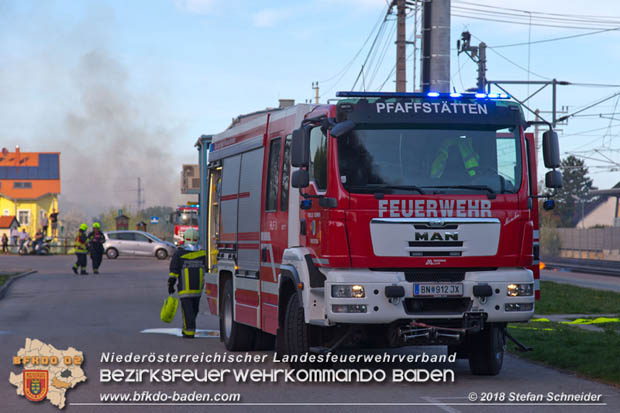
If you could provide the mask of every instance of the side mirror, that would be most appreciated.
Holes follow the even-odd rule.
[[[310,132],[311,126],[307,125],[294,130],[292,135],[291,150],[291,165],[294,167],[306,167],[309,165],[310,157]]]
[[[352,131],[355,127],[356,125],[353,121],[347,120],[336,124],[330,131],[331,136],[335,138],[340,138],[340,137],[345,135]]]
[[[556,170],[552,170],[552,171],[547,172],[545,176],[545,186],[548,188],[554,189],[558,189],[562,187],[562,173]]]
[[[291,178],[291,186],[295,188],[305,188],[309,186],[309,175],[308,171],[303,169],[300,169],[293,172]]]
[[[552,130],[549,130],[543,133],[543,152],[544,164],[546,168],[558,168],[560,165],[560,154],[558,137],[556,132]]]
[[[555,200],[551,199],[550,199],[543,201],[543,209],[547,211],[552,210],[554,209],[555,205]]]

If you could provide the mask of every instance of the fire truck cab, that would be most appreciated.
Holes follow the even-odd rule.
[[[342,99],[331,105],[300,104],[287,108],[264,111],[238,118],[229,128],[200,147],[201,155],[201,241],[210,258],[206,279],[206,296],[211,314],[219,315],[221,336],[228,350],[276,349],[290,355],[329,352],[341,347],[393,347],[409,345],[448,345],[449,351],[468,359],[473,374],[497,375],[502,367],[507,322],[525,322],[532,317],[538,292],[538,204],[535,138],[525,133],[526,123],[520,106],[508,97],[490,94],[388,93],[339,92]],[[549,187],[561,186],[557,135],[551,130],[544,134],[543,149]]]
[[[198,220],[199,206],[194,203],[188,203],[188,205],[179,205],[176,209],[176,211],[170,214],[170,221],[174,226],[173,240],[175,245],[183,245],[184,241],[183,237],[186,230],[190,228],[198,230]]]

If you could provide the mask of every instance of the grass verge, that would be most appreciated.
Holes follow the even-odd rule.
[[[546,281],[541,281],[541,298],[536,304],[536,314],[593,314],[616,313],[620,312],[620,293],[590,289],[566,284],[562,284]]]
[[[620,385],[620,332],[616,323],[604,324],[598,324],[597,326],[604,328],[604,332],[589,331],[576,327],[550,322],[547,323],[509,324],[508,332],[527,346],[534,347],[533,351],[523,353],[515,350],[514,345],[509,342],[508,349],[511,353],[525,359],[536,361],[554,367],[572,371],[582,376],[603,381],[615,385]]]
[[[531,322],[527,324],[509,324],[508,332],[527,346],[534,347],[533,351],[523,353],[516,350],[514,345],[509,342],[508,351],[522,358],[543,363],[549,366],[571,371],[585,377],[620,386],[620,323],[610,323],[596,324],[597,327],[604,328],[603,332],[586,330],[576,326],[552,322]],[[620,293],[602,291],[569,285],[542,281],[541,286],[541,300],[536,303],[536,315],[562,314],[618,314],[620,310]]]
[[[2,286],[9,278],[18,274],[19,273],[9,273],[4,272],[0,273],[0,286]]]

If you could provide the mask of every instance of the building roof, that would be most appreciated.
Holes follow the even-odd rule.
[[[5,229],[10,228],[14,221],[18,223],[19,226],[19,223],[15,216],[0,216],[0,229]]]
[[[0,196],[15,200],[21,200],[26,199],[31,200],[38,199],[49,194],[59,194],[61,190],[60,179],[60,153],[36,152],[0,152]]]

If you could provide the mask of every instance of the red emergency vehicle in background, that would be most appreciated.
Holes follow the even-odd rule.
[[[199,207],[198,203],[188,203],[188,205],[181,205],[177,207],[175,212],[171,214],[171,221],[174,226],[174,231],[173,240],[175,245],[183,245],[184,242],[183,237],[184,233],[187,229],[192,228],[198,231],[199,227],[198,221]]]
[[[539,288],[538,252],[539,230],[535,143],[519,105],[507,96],[492,94],[444,94],[340,92],[338,103],[326,105],[301,104],[239,117],[228,129],[205,142],[199,141],[203,182],[201,190],[201,243],[209,253],[209,269],[206,275],[206,295],[210,311],[220,317],[220,336],[229,350],[277,347],[277,351],[294,356],[308,352],[327,353],[341,347],[362,346],[448,345],[450,350],[467,359],[474,374],[496,375],[502,367],[508,322],[525,322],[532,317]],[[543,135],[543,148],[548,188],[560,186],[558,137],[551,129]]]

